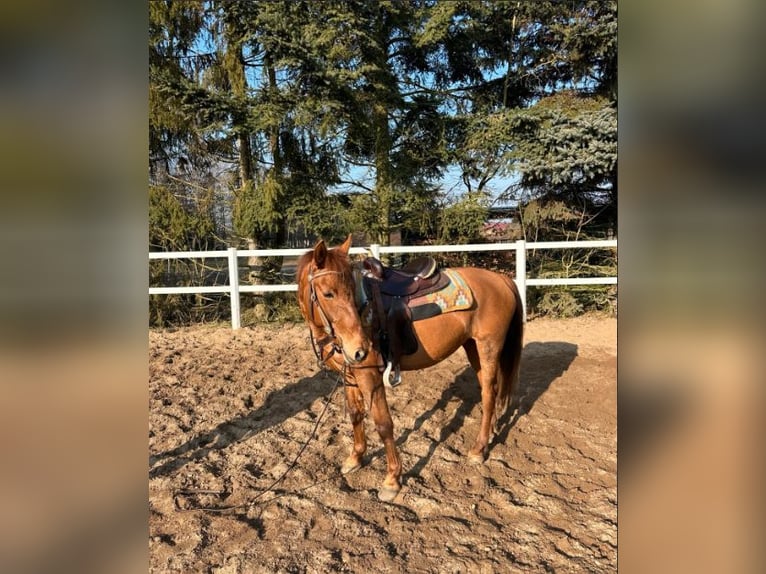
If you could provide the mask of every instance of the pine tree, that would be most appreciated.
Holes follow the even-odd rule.
[[[193,196],[195,189],[211,185],[230,189],[232,205],[218,210],[226,226],[264,246],[281,246],[291,225],[323,233],[364,229],[385,244],[392,230],[402,228],[433,235],[437,230],[436,210],[445,197],[438,185],[448,165],[460,166],[467,194],[482,206],[489,198],[490,184],[500,177],[514,177],[518,183],[504,192],[517,202],[551,195],[568,204],[587,202],[613,215],[616,202],[616,2],[604,0],[568,2],[414,2],[357,0],[309,2],[167,0],[151,3],[150,64],[150,146],[153,183],[175,186],[175,194]],[[351,190],[347,197],[326,194],[331,189]],[[334,214],[331,226],[321,221],[327,212]]]

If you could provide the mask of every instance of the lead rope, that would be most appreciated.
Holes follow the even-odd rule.
[[[258,504],[264,504],[278,498],[278,494],[264,501],[258,501],[262,496],[270,492],[274,492],[274,488],[283,481],[286,477],[297,465],[298,461],[314,437],[338,389],[346,378],[346,365],[344,364],[342,369],[339,373],[335,384],[326,400],[323,408],[316,421],[310,434],[286,470],[267,487],[247,502],[238,505],[216,506],[208,506],[196,505],[192,503],[188,506],[184,507],[180,505],[179,498],[204,494],[222,496],[232,494],[225,490],[181,489],[175,490],[173,496],[176,510],[181,512],[198,511],[217,513],[222,513],[237,509],[250,508]]]

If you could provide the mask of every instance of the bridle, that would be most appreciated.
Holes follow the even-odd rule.
[[[332,270],[324,270],[316,272],[316,268],[308,272],[309,300],[309,316],[313,318],[314,314],[313,310],[316,308],[324,329],[326,336],[321,339],[316,339],[311,331],[310,336],[312,347],[316,356],[320,366],[324,366],[329,359],[337,352],[342,352],[342,347],[337,343],[338,338],[334,330],[333,324],[319,302],[313,282],[316,278],[332,274],[343,275],[343,272]],[[325,357],[323,351],[331,342],[333,344],[329,352]],[[344,363],[348,363],[344,354]]]
[[[345,387],[358,387],[358,385],[349,381],[348,377],[355,379],[354,369],[364,369],[375,368],[382,372],[383,367],[377,364],[360,366],[352,364],[347,358],[340,345],[331,320],[323,308],[318,298],[313,282],[316,278],[331,274],[344,275],[342,271],[330,270],[317,271],[317,267],[309,270],[307,277],[309,290],[309,303],[308,308],[310,320],[313,321],[315,307],[322,323],[326,336],[320,339],[315,338],[312,328],[310,330],[309,337],[320,369],[328,368],[327,361],[337,353],[341,353],[343,357],[343,365],[342,370]],[[331,344],[329,352],[325,355],[324,351]],[[384,384],[381,379],[380,385]]]

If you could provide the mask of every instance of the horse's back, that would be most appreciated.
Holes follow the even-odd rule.
[[[494,302],[512,307],[516,304],[516,299],[512,285],[512,280],[510,277],[497,272],[481,268],[471,267],[455,268],[466,281],[471,288],[477,300],[483,300],[485,304],[491,304]]]
[[[517,305],[519,306],[511,278],[482,268],[465,267],[453,269],[461,275],[472,291],[474,300],[472,307],[468,310],[450,312],[414,322],[414,329],[419,343],[418,350],[415,354],[402,357],[402,370],[416,370],[431,366],[445,359],[463,345],[468,339],[481,340],[497,339],[501,343],[504,339]]]
[[[474,298],[474,305],[471,311],[471,331],[470,338],[479,339],[494,338],[503,339],[518,306],[521,304],[517,296],[518,292],[511,277],[496,272],[480,268],[466,267],[457,269],[472,290]]]

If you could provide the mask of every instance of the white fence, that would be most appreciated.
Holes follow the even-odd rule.
[[[372,255],[379,258],[383,254],[465,252],[496,251],[515,251],[515,280],[519,290],[526,320],[526,287],[531,286],[612,284],[617,284],[617,277],[539,278],[528,278],[526,270],[526,251],[530,249],[617,248],[617,240],[541,242],[527,242],[520,240],[512,243],[416,246],[381,246],[374,243],[368,247],[352,247],[349,253]],[[240,329],[240,293],[253,293],[297,291],[297,284],[247,285],[239,285],[239,257],[252,257],[301,256],[307,249],[240,250],[233,248],[224,251],[158,252],[149,252],[149,259],[190,259],[227,258],[230,284],[217,286],[165,287],[149,287],[149,295],[201,293],[229,293],[231,298],[232,328]]]

